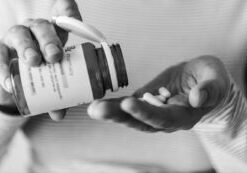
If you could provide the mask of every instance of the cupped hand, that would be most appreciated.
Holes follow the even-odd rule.
[[[222,62],[217,58],[210,56],[203,56],[171,67],[167,69],[146,85],[135,92],[133,96],[114,99],[96,100],[89,106],[88,110],[89,116],[95,119],[111,121],[123,124],[142,131],[153,132],[159,131],[172,132],[183,129],[191,129],[201,118],[219,105],[224,100],[225,96],[228,91],[230,83],[228,74]],[[154,95],[159,95],[159,90],[161,87],[165,87],[170,91],[171,95],[163,104],[156,105],[139,98],[146,92],[151,93]]]
[[[9,113],[15,113],[17,109],[11,97],[12,90],[10,76],[9,67],[9,63],[12,58],[17,55],[18,58],[25,63],[30,66],[38,66],[44,61],[50,63],[54,63],[60,61],[63,56],[63,47],[68,37],[68,33],[60,28],[57,27],[47,20],[45,19],[29,19],[22,25],[16,25],[10,28],[0,43],[0,110],[4,110]],[[56,0],[53,6],[52,12],[54,16],[64,15],[72,17],[81,20],[81,16],[75,0]],[[60,120],[65,116],[66,110],[56,110],[58,111],[49,112],[50,117],[54,120]]]

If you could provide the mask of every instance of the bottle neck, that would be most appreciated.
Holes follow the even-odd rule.
[[[111,52],[113,56],[114,60],[114,64],[116,71],[118,83],[118,87],[123,87],[128,85],[128,80],[125,63],[124,62],[123,56],[120,45],[118,44],[114,44],[110,46]],[[111,89],[113,92],[113,88],[110,74],[109,67],[107,61],[106,56],[102,47],[97,49],[96,50],[98,63],[100,68],[103,81],[103,89],[106,90]]]

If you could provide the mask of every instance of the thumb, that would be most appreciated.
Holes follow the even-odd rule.
[[[58,16],[63,15],[76,18],[76,19],[81,20],[82,20],[82,18],[77,4],[75,0],[56,0],[56,1],[52,9],[52,15]]]
[[[83,20],[82,19],[79,9],[75,0],[56,0],[56,1],[52,9],[52,15],[55,16],[65,16],[72,17],[79,20]],[[67,43],[68,37],[68,32],[59,27],[58,27],[55,25],[56,30],[59,37],[64,45],[65,45],[66,41]]]
[[[207,80],[209,81],[205,81],[194,86],[191,90],[189,94],[189,102],[191,106],[195,108],[202,107],[208,107],[217,105],[220,101],[224,94],[225,89],[221,87],[221,86],[217,80]]]
[[[51,119],[55,121],[59,121],[63,119],[64,119],[64,118],[66,114],[67,109],[64,109],[60,110],[52,111],[48,113]]]

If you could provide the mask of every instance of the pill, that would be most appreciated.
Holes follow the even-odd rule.
[[[160,100],[160,101],[164,103],[165,102],[166,102],[168,98],[163,96],[164,95],[155,95],[156,98]]]
[[[172,95],[171,94],[168,90],[168,89],[164,87],[160,87],[162,88],[159,88],[159,94],[167,98],[168,98]]]
[[[152,95],[155,97],[160,100],[160,101],[164,103],[165,102],[166,102],[168,98],[167,98],[162,95]],[[145,101],[143,98],[144,97],[141,97],[137,99],[140,99],[138,100]]]
[[[150,93],[146,92],[146,94],[145,92],[142,98],[144,100],[150,104],[157,106],[162,106],[163,104],[163,102],[161,101],[155,96]]]

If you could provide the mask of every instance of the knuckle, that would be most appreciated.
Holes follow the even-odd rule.
[[[22,25],[16,25],[14,26],[9,29],[9,33],[12,33],[10,34],[15,33],[25,33],[29,31],[29,30],[26,26]]]
[[[37,20],[33,20],[32,24],[30,26],[31,28],[40,27],[50,25],[52,24],[47,20],[43,19],[35,19]]]
[[[33,22],[33,23],[30,27],[32,32],[33,32],[36,37],[37,40],[41,46],[42,47],[50,43],[53,43],[59,46],[62,46],[61,40],[59,38],[53,25],[48,21],[44,19],[38,19]]]
[[[41,34],[40,39],[41,39],[42,39],[44,45],[53,44],[58,45],[56,46],[61,46],[61,42],[57,35],[50,35],[43,33],[45,34]],[[38,40],[40,41],[42,41],[40,40]]]
[[[54,44],[58,46],[61,46],[61,42],[59,38],[56,36],[54,36],[48,35],[44,33],[42,34],[41,34],[38,40],[41,47],[51,44]]]
[[[27,38],[24,38],[15,37],[11,38],[7,40],[8,44],[9,46],[10,44],[11,49],[14,49],[18,51],[16,52],[23,51],[28,47],[33,47],[35,46],[32,41],[33,40],[31,40]]]
[[[21,45],[19,46],[25,48],[27,46],[33,45],[33,44],[32,40],[31,40],[27,38],[23,39],[16,39],[16,45]]]
[[[22,25],[17,25],[12,27],[11,27],[7,33],[7,35],[3,38],[3,42],[9,47],[18,48],[23,48],[28,45],[32,45],[33,43],[33,41],[30,32],[29,28],[26,27]],[[2,47],[1,45],[0,48]]]

